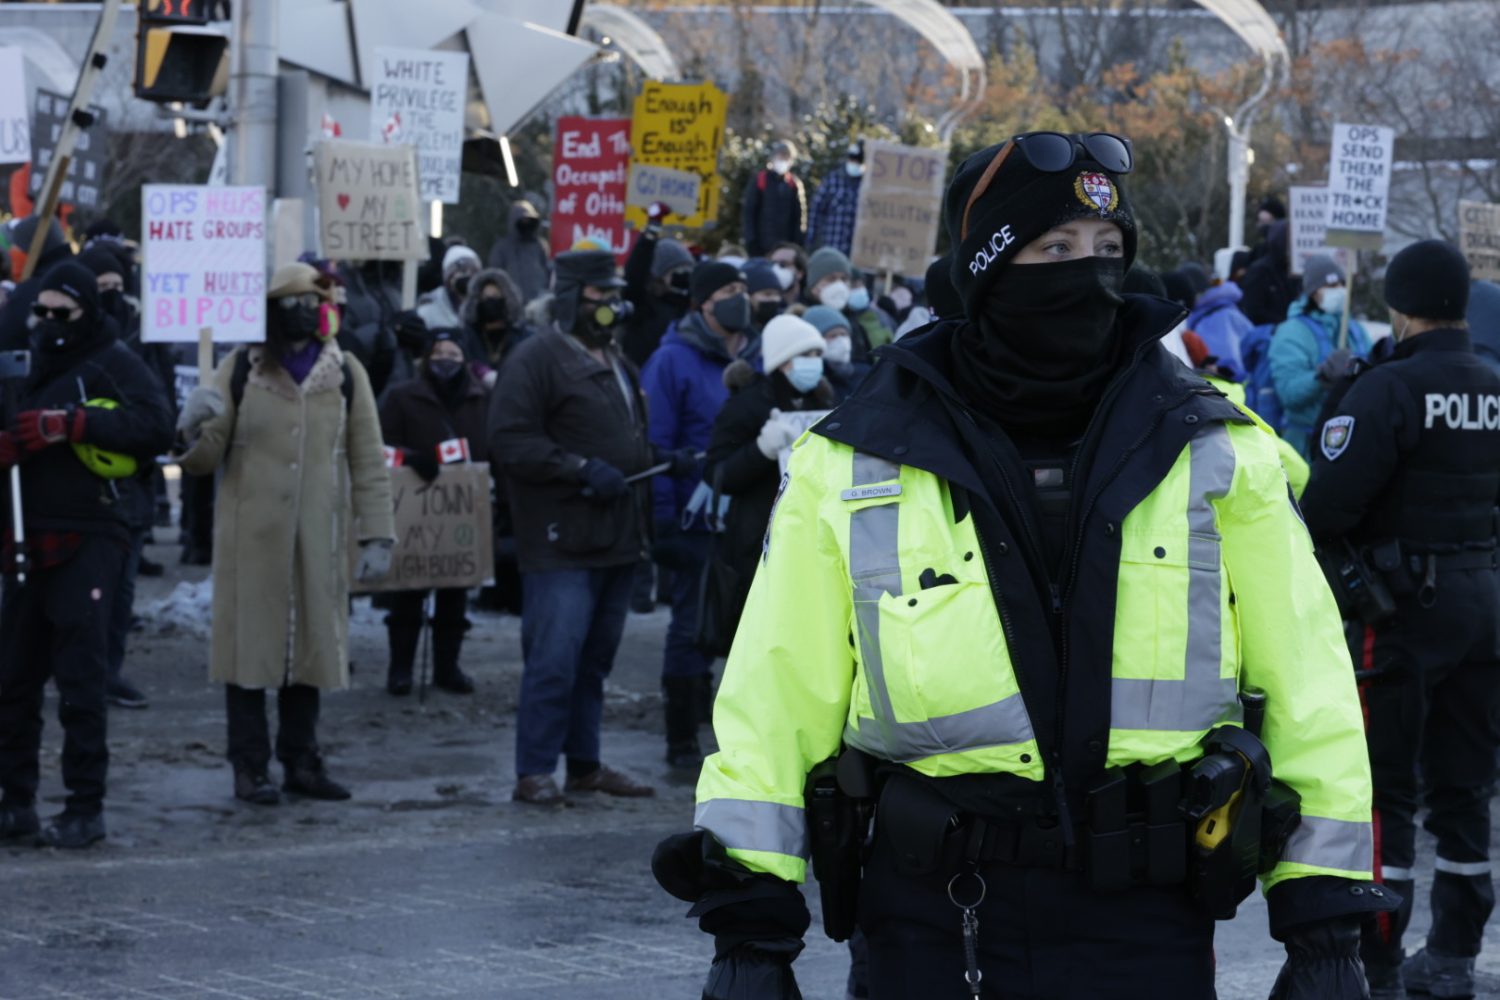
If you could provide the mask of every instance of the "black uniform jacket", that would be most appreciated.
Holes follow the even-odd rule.
[[[1313,439],[1314,465],[1301,505],[1310,530],[1320,542],[1345,537],[1361,544],[1399,538],[1408,552],[1441,553],[1494,546],[1494,511],[1500,495],[1500,377],[1473,353],[1467,331],[1446,328],[1419,334],[1399,344],[1389,359],[1363,372]]]
[[[1127,295],[1117,324],[1127,344],[1122,370],[1107,387],[1078,450],[1062,578],[1052,579],[1041,551],[1030,474],[1009,440],[981,440],[978,424],[950,383],[950,342],[960,322],[943,322],[877,352],[877,364],[859,391],[813,431],[873,455],[926,470],[950,482],[955,518],[974,516],[995,600],[1023,696],[1049,771],[1054,800],[1080,822],[1084,788],[1105,768],[1110,720],[1113,629],[1123,519],[1162,481],[1188,442],[1211,422],[1248,422],[1248,418],[1221,394],[1170,356],[1157,342],[1182,317],[1179,306],[1154,297]],[[988,775],[940,779],[945,794],[978,813],[998,784]]]
[[[148,463],[171,448],[174,432],[172,409],[166,390],[148,366],[115,336],[116,325],[109,319],[99,335],[83,347],[60,357],[33,352],[33,373],[13,407],[15,412],[37,409],[60,409],[90,400],[109,399],[119,404],[117,409],[88,408],[83,441]],[[128,540],[134,519],[130,481],[108,481],[90,472],[68,444],[61,443],[22,458],[21,472],[23,508],[28,532],[63,531],[110,534]],[[9,476],[0,479],[5,497],[0,509],[9,512]]]

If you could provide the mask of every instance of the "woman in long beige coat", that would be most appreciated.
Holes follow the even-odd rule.
[[[283,790],[324,799],[346,799],[350,792],[327,777],[315,738],[320,691],[348,685],[349,538],[360,544],[359,578],[374,579],[388,572],[394,535],[392,502],[376,405],[366,372],[356,359],[342,353],[330,335],[327,291],[317,271],[304,263],[278,269],[268,295],[266,345],[236,349],[217,367],[214,385],[197,388],[185,402],[178,428],[191,443],[181,462],[185,472],[205,476],[224,466],[216,503],[213,572],[212,678],[227,684],[228,754],[235,771],[235,796],[261,805],[280,800],[267,772],[271,752],[264,700],[265,689],[277,690],[279,725],[275,751],[284,768]]]

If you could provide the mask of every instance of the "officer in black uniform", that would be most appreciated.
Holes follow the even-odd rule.
[[[1491,793],[1500,738],[1500,580],[1497,576],[1495,513],[1500,487],[1500,377],[1472,352],[1464,317],[1470,287],[1468,266],[1459,251],[1442,241],[1424,241],[1399,252],[1387,268],[1385,288],[1396,344],[1390,358],[1359,375],[1319,434],[1311,480],[1302,501],[1307,522],[1321,549],[1350,544],[1376,581],[1390,589],[1395,614],[1361,628],[1356,649],[1367,713],[1379,858],[1376,872],[1407,901],[1400,910],[1367,924],[1363,952],[1374,997],[1406,997],[1405,989],[1445,997],[1473,996],[1474,962],[1494,901],[1489,858]],[[1431,900],[1433,924],[1424,950],[1402,963],[1401,937],[1411,912],[1420,770],[1427,829],[1437,837],[1436,872]]]

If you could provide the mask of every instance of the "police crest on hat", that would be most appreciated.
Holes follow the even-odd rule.
[[[1112,212],[1119,206],[1119,192],[1109,177],[1100,172],[1084,172],[1075,179],[1074,189],[1075,195],[1084,206],[1098,211],[1101,215]]]

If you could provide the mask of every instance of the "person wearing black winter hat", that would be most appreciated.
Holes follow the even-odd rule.
[[[702,454],[709,447],[715,419],[729,397],[722,373],[735,360],[755,361],[759,348],[745,273],[737,266],[721,260],[698,263],[691,276],[691,312],[671,327],[642,372],[642,384],[649,402],[650,442],[662,453]],[[698,614],[699,578],[707,554],[711,524],[700,464],[695,462],[673,475],[658,476],[653,484],[656,562],[672,572],[668,588],[672,609],[663,658],[663,689],[667,704],[667,760],[675,767],[696,768],[701,761],[696,729],[705,719],[713,658],[701,652],[694,641]]]
[[[0,474],[6,511],[3,548],[4,592],[0,610],[0,840],[38,836],[43,845],[82,848],[106,836],[103,811],[108,760],[105,702],[109,616],[135,528],[118,479],[171,447],[172,416],[163,387],[146,365],[116,338],[114,324],[102,315],[94,274],[70,259],[44,272],[31,314],[32,373],[6,408],[14,420],[0,435]],[[64,730],[62,769],[69,795],[62,813],[43,831],[35,812],[44,687],[50,677],[59,688],[59,718]],[[20,581],[11,524],[10,468],[20,463],[27,579]]]
[[[810,918],[799,891],[810,843],[817,873],[861,872],[857,903],[825,881],[824,923],[843,938],[856,924],[869,941],[869,991],[876,1000],[973,992],[991,998],[1214,997],[1213,916],[1227,917],[1253,887],[1253,868],[1227,879],[1188,861],[1193,842],[1218,825],[1185,821],[1179,795],[1203,755],[1243,776],[1248,757],[1258,760],[1255,789],[1275,778],[1301,797],[1302,825],[1287,839],[1241,835],[1218,849],[1265,860],[1272,930],[1290,949],[1277,1000],[1353,1000],[1365,994],[1357,953],[1360,914],[1394,902],[1370,878],[1369,776],[1361,717],[1337,612],[1289,495],[1275,445],[1244,413],[1165,353],[1157,341],[1182,315],[1174,304],[1121,291],[1138,235],[1124,181],[1134,158],[1127,140],[1107,134],[1029,133],[975,154],[960,167],[944,198],[954,281],[965,313],[886,347],[867,381],[794,447],[714,709],[718,752],[703,763],[693,832],[664,840],[652,862],[661,885],[687,901],[718,947],[704,996],[795,996],[790,968]],[[838,785],[877,802],[872,841],[856,826],[826,855],[820,769],[839,749]],[[1264,718],[1243,729],[1240,692],[1263,691]]]
[[[1494,903],[1489,856],[1490,804],[1500,740],[1493,721],[1500,712],[1500,598],[1494,513],[1500,478],[1500,376],[1473,353],[1465,320],[1471,278],[1463,254],[1446,242],[1428,239],[1405,248],[1387,265],[1384,287],[1396,345],[1388,358],[1358,375],[1318,434],[1311,480],[1301,501],[1307,523],[1319,545],[1400,553],[1381,570],[1394,601],[1394,614],[1366,624],[1354,651],[1361,671],[1380,837],[1379,872],[1406,901],[1387,921],[1366,926],[1363,950],[1373,998],[1396,998],[1419,992],[1442,997],[1474,996],[1475,962]],[[1405,959],[1401,940],[1413,910],[1418,803],[1429,809],[1423,826],[1436,837],[1436,870],[1431,891],[1432,924],[1423,949]]]

